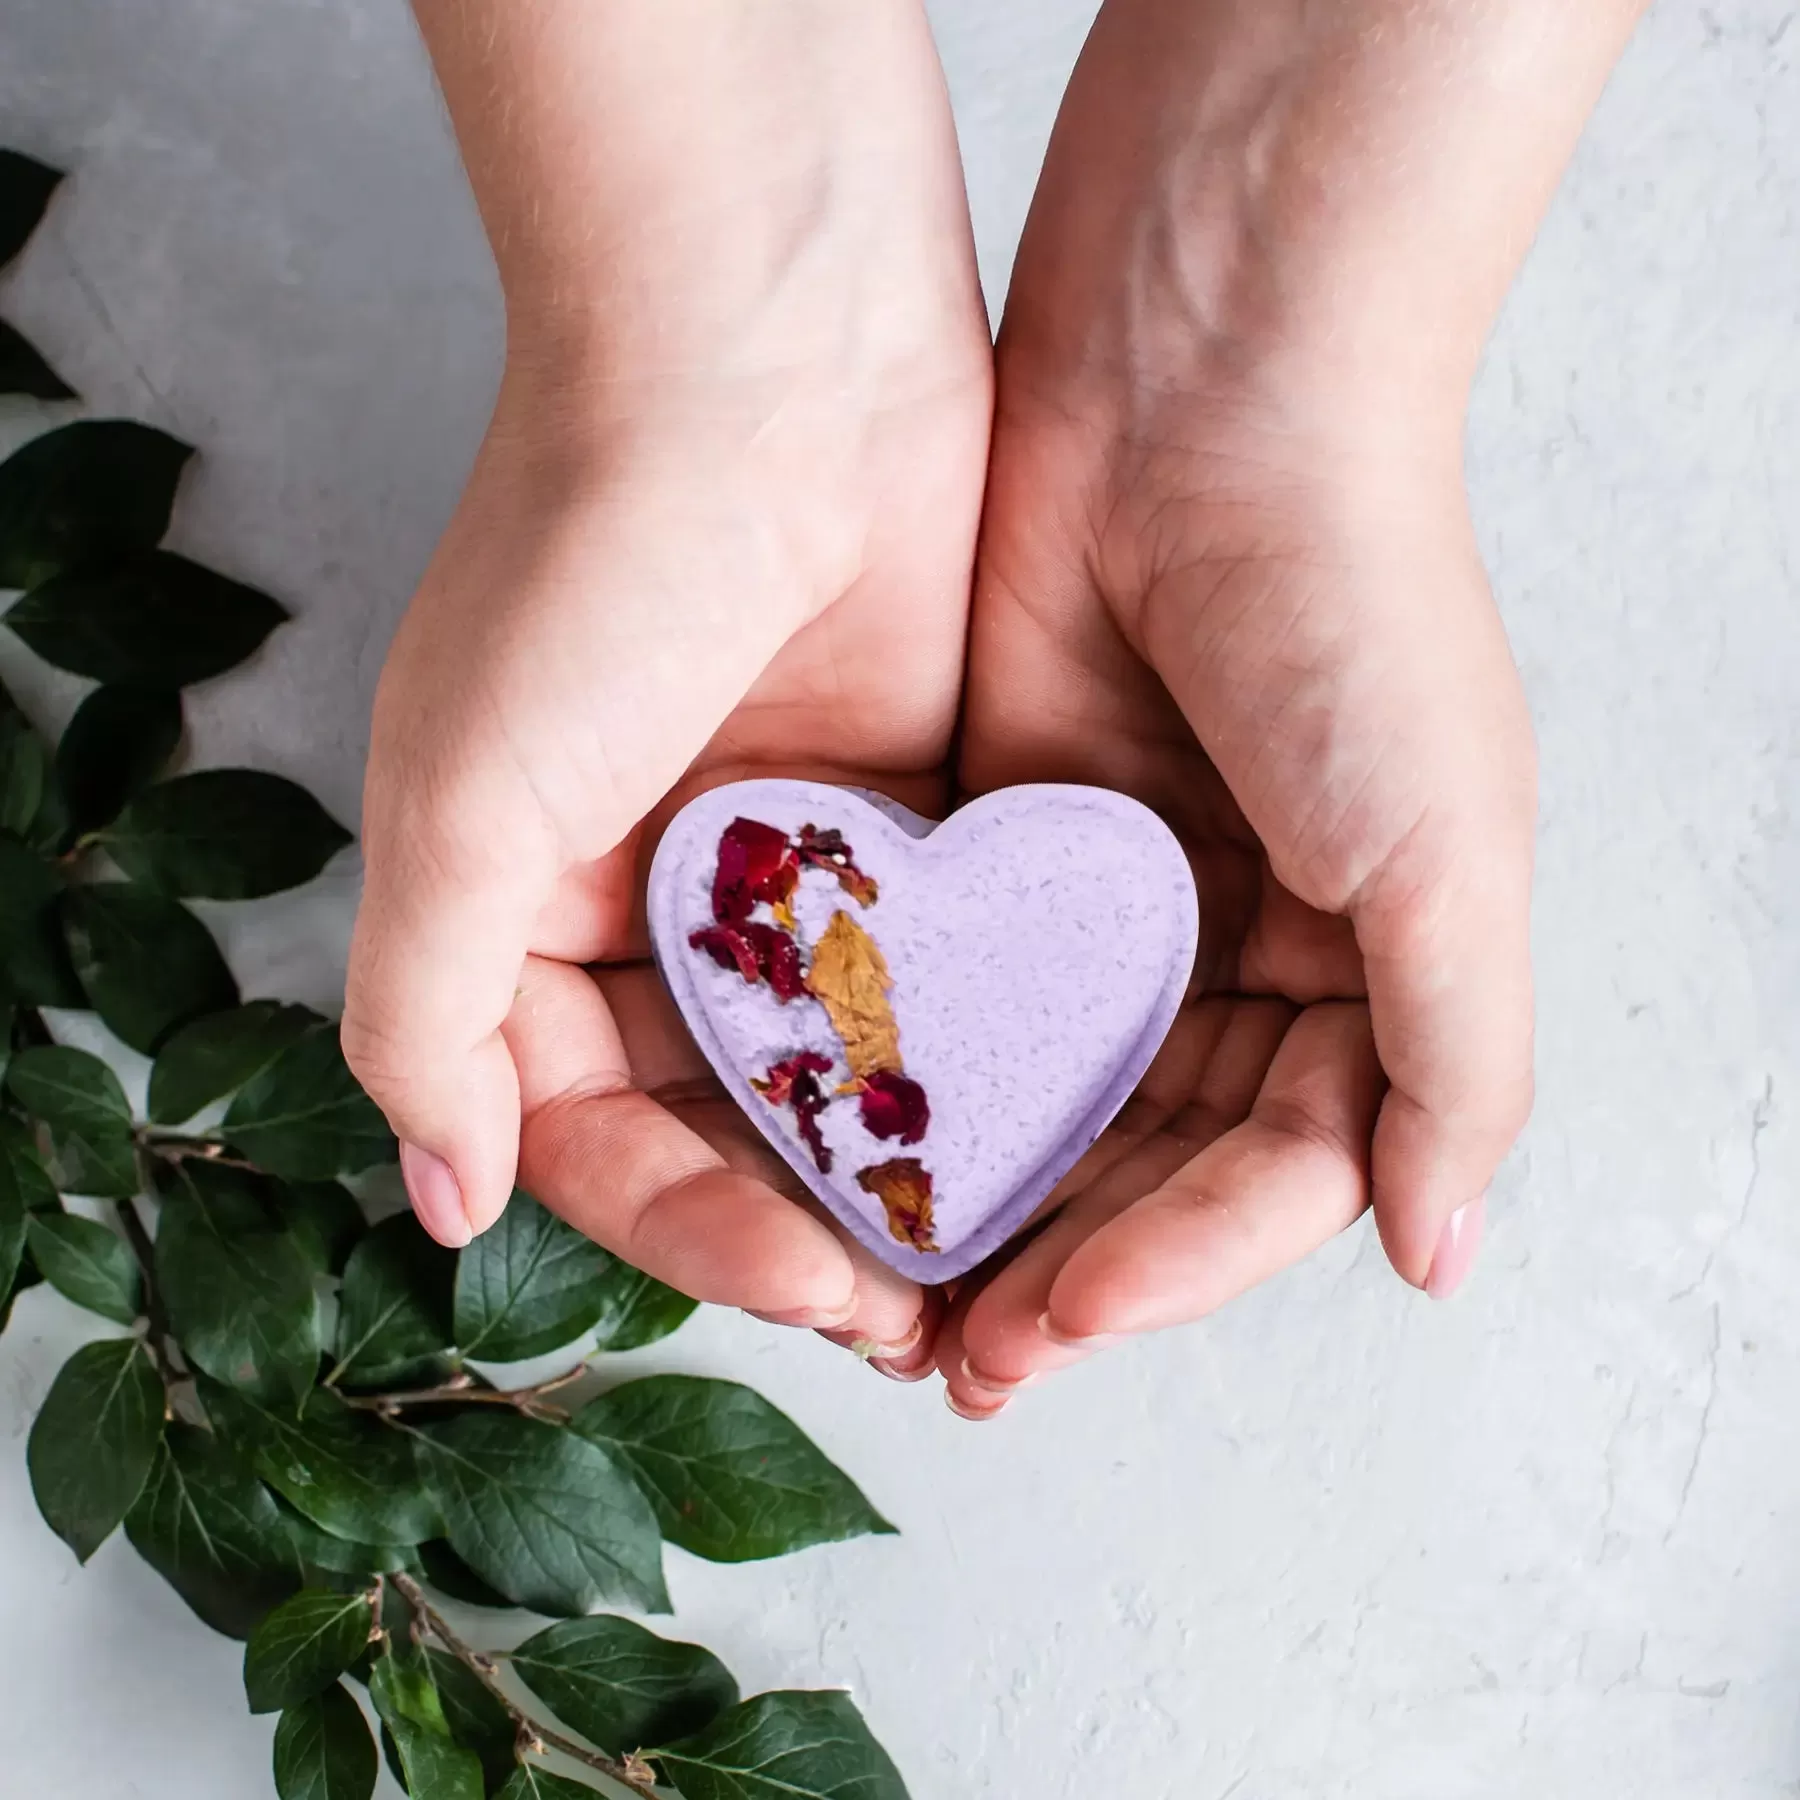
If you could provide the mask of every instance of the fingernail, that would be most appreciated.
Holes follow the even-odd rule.
[[[1034,1372],[1019,1378],[1009,1379],[987,1375],[975,1367],[970,1359],[965,1357],[961,1365],[962,1376],[971,1384],[999,1396],[1010,1397],[1012,1393],[1031,1385],[1037,1381],[1038,1375]]]
[[[771,1312],[743,1309],[749,1316],[766,1323],[787,1327],[820,1330],[827,1330],[844,1325],[854,1314],[857,1302],[853,1299],[838,1309],[805,1308]]]
[[[1437,1242],[1425,1286],[1426,1293],[1433,1299],[1446,1299],[1460,1287],[1471,1268],[1482,1240],[1485,1215],[1485,1195],[1457,1208],[1449,1217]]]
[[[910,1329],[902,1338],[891,1344],[883,1344],[867,1339],[860,1339],[851,1347],[866,1360],[897,1361],[903,1359],[920,1344],[923,1334],[923,1321],[916,1318]]]
[[[403,1142],[400,1148],[400,1163],[405,1187],[414,1210],[425,1230],[442,1245],[457,1250],[471,1243],[472,1233],[457,1179],[449,1164],[438,1156],[415,1145]]]
[[[1061,1348],[1075,1350],[1097,1350],[1116,1341],[1114,1334],[1103,1333],[1084,1336],[1071,1335],[1059,1330],[1053,1322],[1047,1310],[1038,1318],[1038,1327],[1042,1335],[1051,1343]]]
[[[923,1380],[931,1374],[934,1366],[931,1357],[927,1355],[914,1363],[900,1363],[877,1357],[869,1359],[867,1367],[889,1380],[905,1384],[912,1384]]]
[[[972,1422],[982,1422],[997,1416],[1008,1403],[1005,1399],[993,1406],[985,1408],[973,1408],[960,1401],[949,1388],[945,1388],[945,1401],[950,1410],[958,1416]]]

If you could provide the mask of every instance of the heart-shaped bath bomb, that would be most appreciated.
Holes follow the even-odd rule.
[[[1136,802],[1104,789],[1040,784],[995,791],[935,825],[878,796],[794,780],[754,780],[713,789],[682,809],[665,834],[650,871],[648,920],[659,965],[689,1028],[732,1095],[822,1202],[886,1263],[923,1282],[942,1282],[970,1268],[1016,1231],[1125,1102],[1166,1035],[1183,997],[1197,946],[1197,900],[1187,859],[1162,821]]]

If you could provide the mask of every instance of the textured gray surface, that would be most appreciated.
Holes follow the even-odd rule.
[[[822,1346],[720,1315],[651,1362],[743,1375],[785,1402],[857,1475],[907,1535],[731,1571],[671,1558],[679,1629],[718,1646],[747,1685],[852,1683],[922,1799],[1143,1800],[1767,1799],[1800,1792],[1800,1406],[1796,1406],[1800,1000],[1796,570],[1800,565],[1800,25],[1778,0],[1656,11],[1610,91],[1492,349],[1471,438],[1477,512],[1543,734],[1545,807],[1538,936],[1543,1006],[1538,1117],[1500,1185],[1488,1252],[1467,1295],[1440,1309],[1398,1288],[1364,1230],[1204,1326],[1116,1353],[1025,1397],[998,1426],[964,1427],[926,1391],[892,1390]],[[394,615],[450,507],[486,410],[498,339],[493,280],[399,0],[251,7],[234,0],[10,0],[0,27],[0,138],[79,169],[2,303],[101,408],[143,415],[206,446],[178,518],[179,541],[289,597],[301,615],[254,672],[203,696],[195,749],[289,771],[353,814],[371,683]],[[270,1724],[243,1713],[234,1647],[205,1633],[119,1543],[80,1573],[34,1516],[21,1463],[27,1418],[80,1326],[40,1290],[0,1345],[0,1736],[6,1791],[80,1800],[246,1800],[265,1791]],[[1001,282],[1057,91],[1090,9],[1070,0],[940,5],[990,283]],[[248,985],[325,998],[336,982],[353,871],[232,928]]]

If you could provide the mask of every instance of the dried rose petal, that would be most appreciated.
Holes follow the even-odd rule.
[[[793,865],[796,880],[799,867],[785,833],[758,821],[739,817],[727,827],[721,838],[712,896],[714,918],[724,925],[747,921],[757,900],[784,901],[793,888],[790,880],[785,888],[777,887],[784,865]]]
[[[753,985],[760,979],[760,970],[755,949],[740,931],[727,924],[695,930],[689,937],[690,947],[706,951],[719,966],[728,969],[736,968],[746,981]]]
[[[919,1083],[896,1071],[877,1070],[859,1082],[861,1122],[871,1134],[880,1139],[898,1138],[905,1145],[918,1144],[925,1136],[930,1117],[928,1100],[924,1089]]]
[[[802,827],[794,848],[801,864],[831,872],[843,890],[864,907],[872,906],[878,897],[878,884],[856,867],[853,852],[837,828],[821,830],[808,823]]]
[[[783,1004],[806,995],[805,972],[798,942],[777,927],[756,922],[745,922],[734,925],[715,925],[690,933],[689,946],[705,951],[721,968],[735,968],[751,986],[765,980]]]
[[[803,1051],[772,1065],[765,1079],[752,1079],[752,1086],[775,1106],[788,1105],[794,1110],[798,1129],[822,1173],[829,1173],[832,1166],[832,1153],[824,1141],[816,1119],[830,1101],[816,1077],[831,1070],[831,1059],[816,1052]]]
[[[917,1158],[898,1158],[858,1171],[857,1184],[882,1202],[891,1234],[896,1240],[924,1252],[936,1252],[939,1248],[934,1241],[932,1177]]]
[[[845,1049],[846,1059],[854,1075],[865,1078],[882,1069],[897,1071],[902,1067],[897,1022],[886,996],[894,983],[878,945],[851,915],[839,909],[813,947],[812,963],[804,978],[807,989],[822,1002]]]

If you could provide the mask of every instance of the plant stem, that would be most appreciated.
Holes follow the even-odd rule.
[[[391,1418],[409,1407],[448,1403],[506,1405],[532,1416],[565,1423],[568,1416],[562,1407],[543,1404],[542,1397],[575,1382],[587,1372],[585,1363],[579,1365],[543,1382],[515,1390],[502,1390],[475,1385],[475,1378],[465,1372],[440,1385],[422,1389],[373,1395],[340,1395],[347,1405]]]
[[[136,1136],[139,1149],[163,1161],[175,1163],[195,1160],[254,1173],[258,1172],[255,1163],[228,1155],[224,1144],[218,1140],[140,1130]]]
[[[149,1327],[146,1345],[167,1389],[188,1378],[179,1359],[154,1277],[154,1247],[132,1199],[120,1199],[115,1204],[122,1230],[139,1266]]]
[[[405,1573],[392,1573],[385,1579],[403,1598],[414,1616],[415,1634],[425,1633],[436,1639],[442,1649],[466,1667],[498,1703],[518,1730],[518,1753],[540,1753],[551,1749],[607,1777],[641,1800],[657,1800],[653,1771],[637,1756],[622,1761],[578,1743],[530,1718],[496,1680],[494,1659],[465,1643],[433,1608],[416,1582]]]

